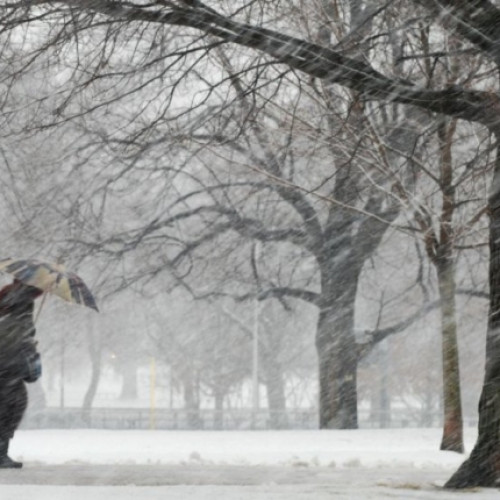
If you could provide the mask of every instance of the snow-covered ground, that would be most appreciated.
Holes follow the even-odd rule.
[[[440,429],[391,429],[386,430],[330,431],[292,431],[236,432],[53,430],[19,431],[12,442],[10,455],[25,462],[23,470],[0,470],[0,500],[108,500],[112,499],[169,500],[271,500],[382,499],[437,499],[441,500],[473,498],[480,500],[500,498],[498,489],[480,489],[464,492],[441,491],[440,487],[465,458],[457,454],[438,451]],[[475,431],[466,430],[466,446],[469,451],[475,440]]]

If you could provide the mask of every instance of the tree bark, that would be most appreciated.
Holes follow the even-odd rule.
[[[463,463],[446,484],[446,488],[485,487],[500,486],[500,146],[497,146],[497,154],[489,203],[490,223],[490,265],[489,274],[490,296],[490,306],[486,346],[486,359],[485,376],[479,404],[479,415],[478,438],[468,460]],[[497,141],[500,135],[497,133]]]
[[[320,429],[356,429],[358,425],[357,404],[357,353],[354,335],[354,318],[355,288],[343,285],[346,292],[338,299],[331,297],[327,305],[321,307],[318,321],[316,343],[319,362],[319,421]]]
[[[438,279],[441,307],[442,350],[443,370],[443,393],[444,415],[443,435],[440,448],[442,450],[452,451],[463,453],[464,449],[463,442],[463,424],[460,385],[459,355],[458,348],[455,294],[455,269],[451,259],[438,264]]]

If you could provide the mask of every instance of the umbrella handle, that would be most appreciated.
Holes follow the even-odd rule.
[[[34,323],[35,325],[40,315],[42,309],[46,300],[48,293],[44,291],[41,302],[34,319]]]

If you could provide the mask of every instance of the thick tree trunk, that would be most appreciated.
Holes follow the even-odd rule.
[[[481,487],[492,487],[500,485],[500,146],[497,150],[497,156],[492,186],[492,193],[489,200],[490,222],[490,265],[489,274],[490,296],[490,306],[486,347],[486,360],[485,375],[482,392],[479,403],[479,415],[478,438],[468,460],[466,460],[444,486],[450,488]]]
[[[451,259],[447,259],[438,264],[438,278],[441,306],[442,351],[443,369],[443,393],[444,415],[443,435],[440,449],[462,453],[464,449],[463,442],[463,424],[460,385],[460,376],[456,316],[455,289],[455,272],[453,263]]]
[[[322,307],[320,311],[317,330],[316,344],[319,362],[319,384],[320,388],[319,401],[319,424],[321,429],[354,429],[358,427],[357,404],[357,353],[354,334],[354,310],[355,288],[349,291],[349,287],[344,286],[344,295],[335,299],[331,297],[328,307]]]

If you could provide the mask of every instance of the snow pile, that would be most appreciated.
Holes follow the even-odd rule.
[[[441,434],[440,429],[386,429],[382,430],[330,431],[241,431],[229,432],[199,431],[121,431],[99,430],[26,430],[17,432],[11,446],[11,453],[14,458],[41,464],[115,464],[130,465],[181,464],[192,463],[210,465],[255,465],[320,466],[344,468],[388,468],[400,466],[428,469],[457,467],[465,457],[455,453],[438,451]],[[466,448],[470,451],[475,439],[475,430],[466,430]]]

